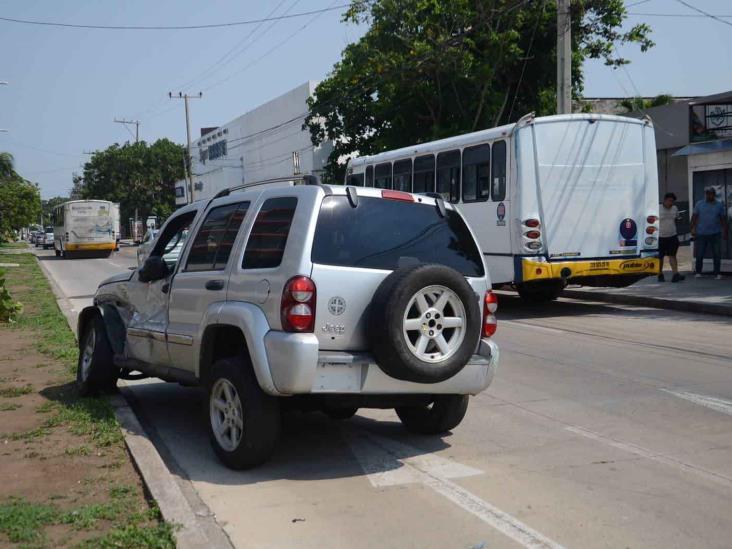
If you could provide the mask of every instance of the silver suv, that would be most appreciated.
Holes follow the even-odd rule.
[[[101,282],[92,305],[79,316],[80,355],[76,382],[83,395],[114,391],[118,380],[151,376],[188,385],[200,385],[207,389],[210,439],[217,454],[228,467],[239,469],[258,465],[271,455],[279,435],[281,407],[320,409],[336,420],[352,417],[359,408],[394,408],[407,430],[435,435],[457,427],[467,411],[468,398],[489,386],[499,358],[494,341],[496,299],[477,242],[459,212],[440,198],[388,190],[334,186],[281,184],[257,186],[185,206],[168,218],[143,266]],[[165,255],[190,231],[180,254]]]

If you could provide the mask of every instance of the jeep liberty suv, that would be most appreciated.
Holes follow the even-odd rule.
[[[142,266],[101,282],[92,305],[81,312],[78,327],[80,347],[77,382],[82,395],[114,391],[118,380],[149,376],[207,389],[208,430],[214,450],[225,465],[238,470],[260,464],[273,453],[280,429],[280,409],[284,406],[321,410],[332,417],[345,420],[361,408],[394,408],[406,429],[423,434],[440,434],[457,426],[467,412],[468,396],[481,392],[491,383],[500,353],[494,341],[496,299],[476,239],[457,210],[439,198],[382,189],[290,184],[257,185],[185,206],[174,213],[163,226]]]

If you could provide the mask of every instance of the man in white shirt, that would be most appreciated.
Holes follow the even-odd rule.
[[[677,254],[679,243],[676,226],[676,222],[679,215],[678,209],[675,204],[676,196],[674,193],[666,193],[659,209],[659,249],[660,269],[658,277],[658,282],[665,282],[663,271],[664,257],[668,257],[671,268],[673,272],[672,282],[679,282],[686,278],[678,273],[678,269]]]

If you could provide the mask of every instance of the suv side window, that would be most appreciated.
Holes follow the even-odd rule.
[[[222,206],[214,208],[208,213],[199,230],[191,247],[185,268],[186,272],[221,270],[225,269],[239,229],[249,207],[249,202],[241,202]]]
[[[197,211],[193,210],[179,215],[173,218],[165,225],[154,246],[150,253],[150,256],[162,256],[170,268],[174,268],[179,258],[179,254],[186,237],[189,228],[196,216]]]
[[[242,269],[254,269],[275,268],[280,265],[286,245],[290,229],[297,205],[297,197],[279,197],[266,200],[258,213],[247,242],[242,265]]]

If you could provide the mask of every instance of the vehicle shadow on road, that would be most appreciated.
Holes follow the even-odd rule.
[[[272,458],[263,465],[249,471],[232,471],[219,462],[209,443],[205,410],[205,393],[199,389],[181,387],[175,384],[160,382],[134,386],[132,404],[145,429],[172,473],[191,480],[221,485],[247,485],[279,480],[310,481],[355,477],[396,470],[402,467],[404,459],[434,452],[451,447],[445,438],[414,435],[407,433],[395,416],[389,413],[378,412],[379,420],[361,416],[343,421],[333,420],[318,412],[283,411],[281,439]]]
[[[703,318],[705,322],[729,324],[729,317],[718,315],[703,315],[698,313],[667,310],[648,307],[619,305],[610,303],[592,302],[564,299],[538,304],[525,302],[516,294],[502,291],[499,295],[499,305],[497,314],[498,320],[525,320],[546,318],[607,316],[611,315],[650,320],[679,318],[683,317],[691,319],[692,317]]]

